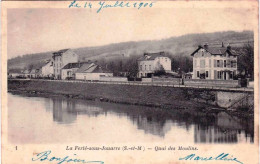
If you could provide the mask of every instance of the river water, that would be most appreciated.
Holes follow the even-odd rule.
[[[14,143],[87,143],[114,143],[141,142],[150,143],[148,142],[187,143],[245,143],[252,144],[254,135],[253,120],[244,120],[230,116],[224,112],[216,113],[205,117],[198,114],[181,113],[181,111],[163,109],[139,106],[93,101],[74,99],[70,99],[59,97],[44,98],[44,97],[30,97],[22,95],[15,95],[8,92],[8,140]]]

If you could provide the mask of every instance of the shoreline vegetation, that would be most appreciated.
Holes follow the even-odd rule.
[[[66,83],[62,82],[40,81],[32,81],[8,80],[8,92],[21,95],[37,97],[60,97],[78,99],[97,101],[104,102],[125,104],[132,105],[144,106],[154,108],[159,108],[167,110],[177,110],[183,113],[196,114],[201,113],[201,115],[208,115],[221,112],[225,112],[233,116],[237,116],[241,118],[252,119],[254,118],[254,112],[250,111],[236,110],[232,111],[221,108],[214,104],[215,99],[213,91],[205,91],[201,89],[174,88],[168,87],[144,86],[135,86],[107,84],[87,83]]]

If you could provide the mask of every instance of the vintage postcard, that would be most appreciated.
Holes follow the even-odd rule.
[[[1,159],[2,164],[42,164],[90,163],[97,164],[194,164],[259,164],[259,62],[258,1],[116,1],[73,1],[3,1],[1,14],[2,18],[1,75],[2,90],[1,95],[2,154]]]

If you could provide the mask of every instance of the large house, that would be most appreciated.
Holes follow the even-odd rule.
[[[138,68],[139,72],[138,73],[138,77],[151,77],[155,72],[163,69],[167,72],[170,72],[171,70],[171,59],[165,55],[165,52],[159,52],[157,53],[145,53],[143,54],[145,55],[138,59]]]
[[[45,64],[42,68],[42,76],[45,77],[52,77],[54,74],[54,64],[53,60],[47,60]]]
[[[103,68],[100,66],[94,63],[83,63],[80,68],[76,71],[75,75],[75,79],[80,80],[88,80],[99,81],[100,79],[100,77],[113,77],[113,73],[105,68]]]
[[[237,55],[236,51],[232,50],[231,46],[227,46],[226,48],[222,42],[222,46],[216,47],[210,47],[207,43],[203,46],[198,46],[198,47],[191,55],[193,58],[193,79],[205,79],[224,80],[232,80],[237,73]]]
[[[57,52],[54,52],[52,58],[53,58],[54,70],[54,75],[56,79],[61,79],[61,69],[66,65],[69,63],[79,62],[78,61],[78,55],[71,50],[69,49],[64,49]]]

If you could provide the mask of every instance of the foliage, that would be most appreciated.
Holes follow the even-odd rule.
[[[245,44],[239,52],[238,61],[238,71],[240,72],[240,76],[249,77],[253,79],[254,77],[254,46],[250,44]]]
[[[166,74],[165,70],[162,65],[160,65],[159,69],[154,72],[154,76],[159,76],[166,75]]]
[[[145,51],[152,52],[167,51],[171,54],[169,55],[177,59],[173,61],[173,70],[176,71],[179,67],[183,72],[188,72],[192,70],[192,65],[190,66],[192,62],[190,55],[197,47],[197,45],[207,42],[212,43],[220,43],[219,41],[223,40],[230,43],[235,42],[238,40],[241,42],[245,41],[252,40],[254,35],[252,31],[246,31],[240,32],[228,31],[226,32],[207,33],[201,34],[190,34],[177,37],[172,37],[167,39],[148,41],[130,42],[126,42],[94,47],[87,47],[72,49],[75,53],[79,55],[80,61],[95,60],[100,60],[105,59],[106,61],[130,57],[137,55],[141,56]],[[47,53],[29,54],[25,55],[8,60],[8,68],[19,68],[21,69],[30,64],[34,64],[40,61],[51,59],[52,52],[45,52]],[[182,57],[179,62],[178,56]]]
[[[179,72],[177,73],[184,72],[192,72],[193,68],[193,61],[191,57],[189,56],[184,56],[183,54],[178,56],[177,56],[173,58],[172,59],[171,63],[172,69],[174,72]]]

